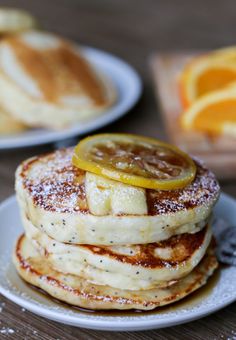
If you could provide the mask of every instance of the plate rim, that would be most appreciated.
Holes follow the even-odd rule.
[[[0,136],[0,150],[4,150],[24,148],[47,144],[62,141],[70,138],[77,137],[104,127],[114,122],[128,113],[136,104],[141,96],[143,89],[143,85],[141,77],[135,67],[122,58],[114,54],[101,49],[86,45],[79,45],[80,48],[85,55],[87,54],[89,59],[91,54],[97,55],[100,58],[108,58],[114,66],[114,69],[126,69],[128,75],[133,84],[132,89],[132,93],[130,97],[126,97],[126,104],[124,108],[118,106],[125,101],[119,101],[99,115],[92,117],[86,122],[82,122],[86,125],[80,131],[79,123],[64,130],[45,130],[49,135],[42,139],[41,130],[40,130],[37,136],[27,136],[23,134],[9,136]]]
[[[110,331],[136,331],[143,330],[164,328],[189,322],[204,317],[217,311],[236,301],[236,292],[235,296],[231,296],[218,304],[210,308],[206,306],[206,307],[194,312],[194,314],[179,314],[171,316],[171,320],[162,318],[156,319],[152,314],[152,318],[148,319],[141,319],[138,314],[134,318],[128,319],[118,316],[112,316],[107,319],[98,319],[86,317],[80,318],[80,315],[66,315],[56,311],[47,309],[46,307],[43,308],[35,302],[24,299],[24,297],[19,296],[13,291],[6,289],[0,284],[0,294],[1,294],[13,302],[40,316],[65,324],[91,329]],[[0,202],[0,214],[10,205],[16,203],[16,199],[15,194]],[[236,204],[236,200],[231,196],[221,192],[221,200],[225,201],[230,201],[234,204]]]

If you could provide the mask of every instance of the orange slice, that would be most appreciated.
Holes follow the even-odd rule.
[[[179,84],[182,103],[185,108],[189,107],[195,100],[213,91],[221,89],[228,85],[232,82],[236,81],[236,47],[231,47],[212,52],[208,54],[194,58],[191,62],[186,65],[181,75]]]
[[[194,179],[196,171],[196,165],[189,156],[177,148],[161,141],[136,135],[124,134],[99,134],[84,139],[76,146],[72,160],[72,164],[86,171],[111,179],[134,186],[153,189],[168,190],[176,189],[184,187]]]
[[[236,137],[236,83],[233,85],[229,86],[222,90],[215,91],[195,101],[195,102],[189,109],[185,111],[181,117],[181,122],[183,127],[188,130],[192,129],[201,131],[217,135],[219,134],[223,134]]]

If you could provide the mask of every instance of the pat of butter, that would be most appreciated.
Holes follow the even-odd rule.
[[[143,215],[147,214],[147,209],[146,194],[145,189],[135,187],[131,186],[108,179],[102,177],[88,172],[86,172],[85,183],[85,189],[88,206],[91,213],[95,215],[120,214],[132,214]]]

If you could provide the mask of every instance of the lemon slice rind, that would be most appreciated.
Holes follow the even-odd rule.
[[[79,142],[75,148],[72,160],[73,165],[88,172],[89,172],[130,185],[149,189],[164,190],[173,190],[183,188],[192,182],[196,173],[196,166],[193,160],[185,153],[176,147],[152,138],[139,136],[130,134],[100,134],[88,137]],[[174,178],[168,179],[159,179],[152,177],[149,178],[125,172],[117,168],[115,168],[106,163],[104,165],[97,162],[86,159],[86,155],[88,154],[90,147],[102,142],[107,142],[109,141],[118,141],[136,142],[134,141],[143,142],[160,147],[166,148],[172,151],[187,162],[188,168],[181,171],[181,175]]]

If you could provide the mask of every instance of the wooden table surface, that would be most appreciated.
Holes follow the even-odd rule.
[[[9,0],[0,1],[0,5],[17,6],[31,10],[38,18],[44,28],[62,34],[79,42],[106,50],[125,59],[136,68],[141,75],[144,83],[144,93],[139,103],[128,115],[117,122],[107,127],[102,131],[133,132],[165,139],[165,134],[155,100],[151,76],[148,66],[148,59],[153,51],[212,48],[235,43],[236,29],[236,21],[235,0],[201,0],[197,1],[191,0],[174,1],[170,0],[138,0],[117,1],[113,0],[50,0]],[[0,296],[0,334],[0,338],[25,339],[146,339],[236,339],[236,304],[231,305],[217,313],[200,320],[183,325],[155,331],[114,333],[81,329],[59,324],[34,315],[26,311],[22,311],[20,307]],[[48,146],[0,152],[0,201],[14,193],[14,172],[17,165],[20,161],[30,156],[53,148],[52,144]],[[222,189],[236,198],[236,182],[229,181],[221,183]],[[14,330],[12,334],[4,335],[2,331],[5,327]]]

